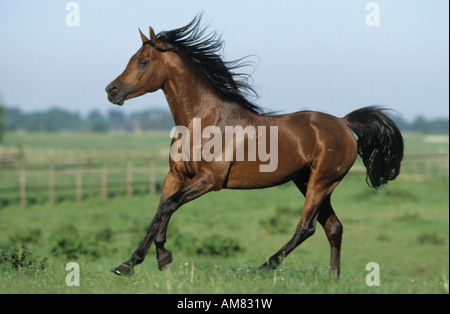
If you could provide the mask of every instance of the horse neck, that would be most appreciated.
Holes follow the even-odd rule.
[[[166,68],[167,78],[163,88],[164,93],[174,119],[175,125],[189,126],[194,118],[203,118],[215,111],[220,107],[221,102],[217,93],[209,81],[188,61],[174,54],[172,62],[167,62]]]

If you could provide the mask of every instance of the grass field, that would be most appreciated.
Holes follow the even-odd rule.
[[[0,208],[0,293],[283,293],[449,293],[449,180],[436,175],[418,180],[407,176],[391,183],[378,192],[366,186],[363,173],[356,172],[347,176],[333,194],[333,205],[344,227],[340,281],[333,281],[328,276],[329,246],[322,228],[318,225],[316,233],[292,253],[276,271],[258,270],[259,266],[292,236],[299,219],[304,198],[292,184],[264,190],[242,191],[227,190],[208,194],[197,200],[182,207],[173,217],[169,226],[167,248],[173,251],[174,260],[170,268],[162,272],[158,270],[153,246],[143,264],[136,267],[134,276],[130,278],[117,277],[109,270],[129,258],[143,236],[156,210],[159,200],[157,195],[140,194],[131,198],[121,196],[106,201],[98,197],[87,198],[81,205],[67,199],[55,204],[39,203],[23,208],[16,202]],[[87,138],[84,144],[70,152],[70,137],[82,139],[80,135],[66,135],[66,141],[54,143],[53,156],[73,154],[81,158],[87,154],[91,156],[116,153],[126,147],[128,156],[147,150],[158,151],[169,144],[158,137],[159,145],[139,145],[139,138],[127,141],[125,134],[118,137],[124,140],[105,145],[112,135],[98,135]],[[6,145],[22,142],[28,155],[36,149],[36,156],[47,155],[53,141],[38,134],[35,142],[32,137],[18,134],[6,139]],[[448,136],[446,144],[425,141],[414,135],[407,143],[407,150],[417,152],[448,151]],[[74,261],[80,265],[80,286],[67,286],[65,265]],[[380,286],[368,287],[365,280],[369,272],[365,268],[370,261],[380,265]],[[152,142],[150,137],[141,135],[140,140]]]

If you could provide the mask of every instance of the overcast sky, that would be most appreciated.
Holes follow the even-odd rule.
[[[430,118],[449,117],[449,0],[387,0],[373,1],[379,8],[379,25],[368,26],[377,22],[373,7],[365,8],[370,1],[356,0],[279,0],[275,1],[251,0],[180,0],[74,1],[79,7],[79,26],[67,26],[66,15],[74,13],[73,9],[66,10],[66,5],[71,1],[55,0],[26,1],[22,0],[1,0],[0,5],[0,92],[2,103],[32,111],[58,106],[84,114],[94,109],[105,112],[114,107],[106,99],[105,86],[121,73],[132,55],[141,45],[138,28],[147,31],[149,24],[158,32],[186,25],[198,12],[203,12],[203,22],[213,30],[219,32],[226,43],[224,51],[225,59],[235,59],[251,54],[257,56],[257,67],[253,75],[253,82],[260,97],[256,103],[272,111],[291,112],[307,109],[322,111],[339,116],[361,107],[376,104],[396,109],[404,119],[410,120],[419,115]],[[127,102],[120,110],[127,113],[152,107],[167,107],[163,93],[159,91]],[[367,22],[367,14],[372,14]]]

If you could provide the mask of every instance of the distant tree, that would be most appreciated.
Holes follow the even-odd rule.
[[[3,122],[4,126],[3,126],[5,131],[13,131],[19,129],[22,121],[24,117],[24,115],[20,109],[16,108],[8,108],[4,107],[4,118]]]
[[[428,122],[427,121],[423,116],[417,116],[410,126],[411,129],[415,131],[422,132],[426,131]]]
[[[169,111],[165,109],[157,108],[153,108],[147,110],[131,114],[130,119],[133,123],[133,125],[138,126],[143,130],[170,130],[174,125],[173,119]]]
[[[46,111],[35,112],[27,114],[22,114],[22,119],[19,123],[19,127],[31,131],[39,131],[54,132],[62,130],[67,130],[71,131],[80,130],[83,126],[83,122],[79,114],[70,112],[63,109],[57,108],[53,108]]]
[[[106,132],[108,131],[110,127],[108,121],[103,117],[99,111],[95,110],[94,110],[89,113],[87,117],[87,121],[89,125],[89,130],[95,132]]]
[[[449,133],[449,119],[439,118],[430,121],[427,123],[427,127],[425,131],[425,132],[430,133]]]
[[[125,115],[122,111],[114,110],[109,110],[108,115],[108,121],[112,129],[119,129],[123,130],[127,129],[127,119]]]
[[[160,108],[152,108],[127,115],[122,111],[115,109],[110,110],[106,115],[102,115],[98,110],[93,110],[85,117],[81,117],[80,114],[59,108],[53,108],[42,111],[28,112],[24,112],[17,108],[5,107],[0,103],[0,141],[5,132],[17,130],[55,132],[64,130],[65,131],[86,132],[84,131],[101,132],[106,132],[112,129],[129,131],[134,129],[145,130],[169,130],[174,126],[174,122],[169,110]],[[394,115],[393,119],[402,131],[408,131],[424,133],[449,133],[449,121],[448,117],[432,119],[428,119],[423,116],[418,116],[411,123],[399,116]]]

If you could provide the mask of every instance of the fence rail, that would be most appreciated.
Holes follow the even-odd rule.
[[[81,204],[87,194],[91,195],[88,197],[97,196],[105,200],[111,197],[110,191],[124,190],[127,197],[132,197],[137,187],[141,187],[139,192],[142,193],[142,187],[145,187],[146,193],[153,195],[160,189],[163,176],[167,172],[167,168],[159,167],[152,165],[148,167],[134,167],[133,163],[129,162],[123,167],[114,167],[104,166],[100,168],[83,167],[79,167],[68,169],[58,169],[51,165],[47,170],[30,170],[23,167],[18,171],[12,171],[7,180],[11,181],[12,185],[5,187],[4,183],[0,189],[0,207],[4,202],[8,203],[12,199],[18,199],[22,207],[26,207],[31,194],[39,194],[41,199],[45,198],[48,203],[53,204],[57,201],[57,195],[63,194],[67,196],[63,199],[72,199]],[[41,196],[46,193],[46,197]]]
[[[139,194],[146,193],[153,195],[157,193],[161,187],[164,177],[167,172],[167,167],[156,166],[158,159],[152,162],[146,167],[142,166],[144,162],[136,161],[137,167],[134,162],[126,162],[121,165],[94,165],[90,163],[82,165],[53,164],[49,166],[35,164],[28,168],[22,165],[13,167],[9,171],[3,168],[1,178],[8,182],[0,182],[0,207],[11,202],[19,202],[23,208],[33,199],[30,195],[39,194],[39,200],[53,204],[62,199],[71,199],[81,204],[86,197],[98,197],[106,200],[116,194],[125,195],[130,198],[138,192]],[[420,154],[409,154],[403,162],[399,180],[422,181],[436,179],[449,180],[449,155],[444,153],[432,155]],[[353,167],[351,173],[365,173],[365,169],[361,161],[357,161]]]

